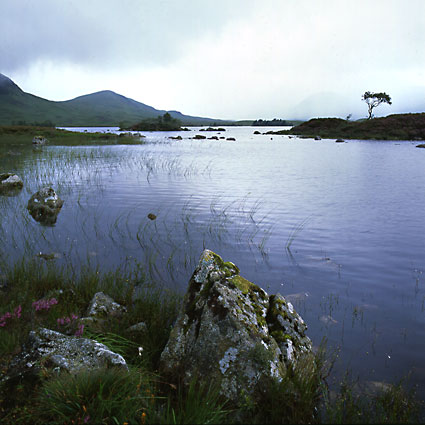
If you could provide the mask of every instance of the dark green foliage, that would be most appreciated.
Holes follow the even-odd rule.
[[[116,369],[84,371],[74,376],[63,373],[59,376],[48,381],[40,388],[31,417],[31,422],[43,424],[52,422],[59,423],[69,423],[73,420],[77,423],[111,424],[116,423],[140,423],[143,412],[147,410],[151,393],[148,379],[136,370],[128,372]]]
[[[11,145],[32,146],[32,140],[34,136],[40,136],[47,139],[49,145],[67,146],[86,145],[104,145],[127,144],[140,144],[144,142],[137,136],[123,135],[119,135],[111,133],[101,133],[77,132],[58,129],[51,127],[35,127],[27,126],[0,126],[0,146],[10,147]]]
[[[179,386],[177,393],[168,398],[167,406],[163,414],[157,418],[156,423],[165,424],[212,424],[229,423],[230,410],[226,410],[226,402],[220,398],[219,389],[214,383],[207,384],[197,379],[192,379],[187,389]]]
[[[262,119],[256,120],[250,125],[255,126],[289,126],[298,124],[300,121],[289,120],[279,119],[274,118],[273,120],[264,120]]]
[[[396,114],[371,120],[349,121],[337,118],[326,118],[312,119],[288,130],[278,131],[273,134],[286,134],[299,135],[309,137],[319,136],[323,138],[364,139],[391,140],[425,140],[425,113],[419,113],[417,114]]]
[[[171,117],[171,116],[168,112],[161,116],[157,116],[156,119],[145,119],[134,125],[130,127],[124,130],[143,131],[182,131],[181,125],[181,121]]]

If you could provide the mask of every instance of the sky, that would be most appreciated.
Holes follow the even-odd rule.
[[[350,114],[355,119],[367,116],[367,106],[360,98],[365,91],[389,93],[393,105],[381,105],[375,109],[376,116],[394,113],[425,111],[425,0],[132,0],[0,0],[0,72],[9,77],[25,91],[50,100],[60,101],[103,90],[110,90],[159,109],[176,110],[188,115],[227,119],[302,119],[331,116],[345,118]]]

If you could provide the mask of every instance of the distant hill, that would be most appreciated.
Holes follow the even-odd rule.
[[[71,100],[57,102],[44,99],[25,92],[18,87],[13,81],[4,75],[0,73],[0,125],[29,124],[36,124],[60,126],[127,126],[137,123],[143,119],[152,118],[162,115],[167,111],[157,109],[111,91],[103,91],[81,96]],[[185,125],[222,125],[234,122],[185,115],[177,111],[168,111],[171,116],[178,119]]]

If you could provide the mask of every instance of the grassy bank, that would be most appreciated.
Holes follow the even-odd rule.
[[[335,391],[328,388],[333,361],[323,345],[314,355],[305,358],[289,370],[283,382],[264,382],[258,394],[243,406],[235,407],[220,397],[214,385],[195,378],[189,388],[181,388],[178,375],[172,381],[164,381],[158,373],[159,357],[166,343],[182,299],[181,295],[161,287],[151,282],[140,267],[103,274],[97,269],[84,268],[77,273],[70,269],[58,269],[54,264],[33,259],[20,261],[12,266],[2,265],[0,317],[12,313],[0,330],[0,368],[4,374],[12,357],[18,353],[30,330],[42,326],[57,330],[62,317],[84,316],[88,303],[96,292],[103,291],[127,308],[127,312],[120,321],[108,320],[95,330],[84,330],[83,336],[95,339],[124,356],[130,368],[130,372],[109,370],[81,373],[75,376],[64,374],[50,377],[45,370],[31,380],[0,385],[0,421],[5,424],[34,423],[120,423],[335,423],[414,423],[420,420],[421,404],[402,385],[386,385],[378,392],[357,391],[353,380],[344,379]],[[126,330],[131,325],[142,321],[147,325],[145,331],[135,334]],[[55,300],[42,309],[34,308],[40,300]]]
[[[118,134],[96,132],[96,133],[69,131],[52,127],[22,126],[0,126],[0,147],[8,147],[12,145],[32,146],[32,137],[39,136],[47,139],[48,145],[65,146],[103,145],[126,144],[139,144],[143,141],[140,136],[133,136],[128,134],[116,135]]]
[[[385,117],[359,121],[351,121],[335,118],[324,118],[312,119],[294,127],[290,130],[275,132],[272,134],[284,134],[304,136],[313,138],[317,136],[324,138],[393,140],[425,140],[425,113],[420,113],[416,114],[398,114]]]

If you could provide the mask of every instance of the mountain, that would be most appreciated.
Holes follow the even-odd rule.
[[[118,126],[123,123],[127,125],[135,124],[143,119],[155,117],[162,115],[167,111],[159,110],[108,90],[81,96],[71,100],[58,102],[50,101],[22,91],[11,79],[0,73],[0,125],[51,123],[56,126]],[[184,125],[223,125],[226,121],[185,115],[177,111],[168,111],[173,118],[181,120]]]

